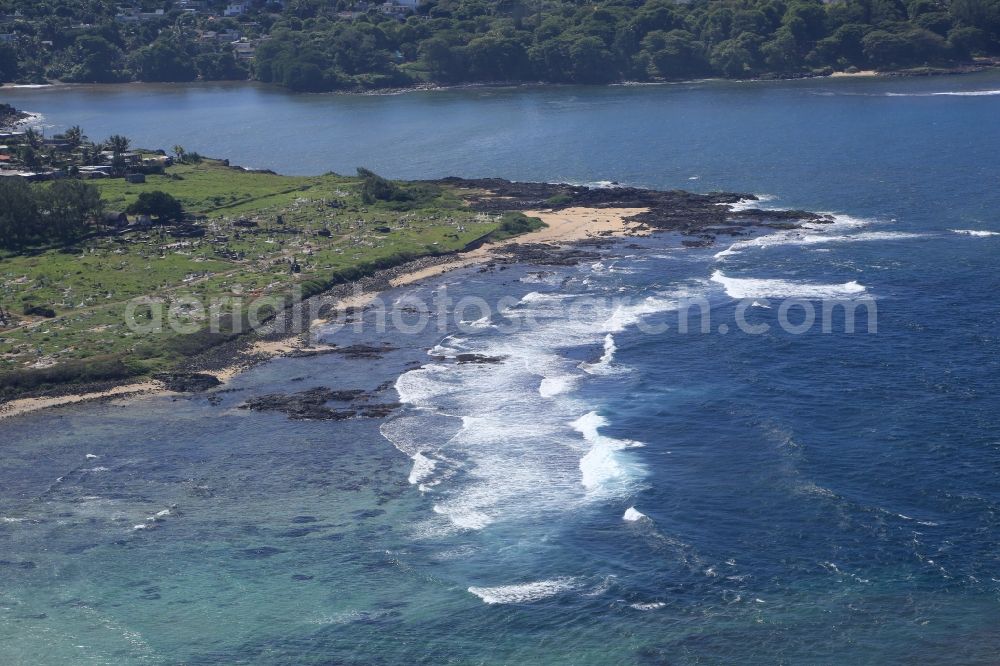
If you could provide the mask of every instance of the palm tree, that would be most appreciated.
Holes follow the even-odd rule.
[[[74,125],[66,130],[63,135],[66,141],[70,143],[72,150],[80,147],[86,138],[83,134],[80,126]]]
[[[128,151],[131,141],[125,136],[116,134],[109,137],[103,144],[116,155],[120,155]]]
[[[39,146],[41,142],[41,137],[39,133],[33,128],[29,128],[25,132],[25,139],[30,147],[35,148]]]
[[[19,152],[19,158],[26,167],[30,169],[36,169],[39,165],[39,160],[34,148],[30,145],[20,147]]]
[[[178,161],[182,161],[186,151],[183,146],[179,145],[174,145],[172,150],[175,154]]]
[[[82,159],[86,165],[97,165],[100,157],[98,147],[92,144],[83,146]]]

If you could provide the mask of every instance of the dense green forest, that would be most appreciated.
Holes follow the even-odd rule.
[[[118,3],[95,0],[0,0],[0,14],[7,14],[5,31],[13,37],[0,45],[0,80],[171,81],[254,78],[302,91],[399,87],[423,83],[505,82],[524,81],[603,83],[626,80],[669,80],[713,76],[734,78],[795,76],[849,68],[891,70],[922,67],[951,67],[979,56],[1000,55],[1000,0],[745,0],[695,0],[691,2],[609,0],[586,2],[567,0],[428,0],[414,10],[343,0],[288,0],[284,2],[250,2],[239,16],[223,17],[225,2],[142,1],[143,20],[122,20]],[[221,32],[235,36],[256,50],[254,57],[236,57],[231,42],[210,37]]]

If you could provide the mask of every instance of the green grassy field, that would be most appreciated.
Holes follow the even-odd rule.
[[[163,368],[176,361],[183,344],[171,345],[173,333],[136,335],[125,326],[125,312],[132,298],[153,297],[170,304],[193,296],[204,302],[234,295],[246,300],[261,296],[290,294],[295,283],[320,284],[352,267],[456,250],[489,232],[504,233],[500,219],[476,214],[463,205],[461,194],[447,187],[419,189],[418,200],[402,204],[394,202],[361,203],[361,179],[330,174],[316,177],[294,177],[244,172],[207,159],[200,163],[175,165],[163,175],[149,175],[145,184],[129,184],[119,179],[96,181],[108,210],[123,210],[144,191],[163,190],[178,198],[187,212],[199,215],[206,235],[196,238],[173,237],[168,227],[154,227],[117,236],[101,236],[70,247],[0,258],[0,303],[15,316],[8,327],[0,330],[0,396],[6,380],[55,366],[124,360],[136,374]],[[52,308],[55,318],[22,315],[26,306]],[[301,273],[291,272],[292,261],[301,266]]]

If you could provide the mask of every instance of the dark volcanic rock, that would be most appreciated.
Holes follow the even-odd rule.
[[[305,348],[298,349],[294,349],[282,355],[287,358],[306,358],[337,353],[339,353],[340,349],[332,348],[315,349]]]
[[[257,411],[279,411],[296,420],[343,420],[357,417],[374,418],[387,416],[395,409],[399,407],[399,403],[383,404],[353,404],[346,408],[332,409],[326,405],[330,402],[354,403],[367,400],[371,397],[367,392],[359,389],[343,390],[336,390],[325,387],[318,387],[293,394],[269,394],[249,399],[239,408]]]
[[[175,372],[171,373],[159,373],[153,375],[154,379],[161,381],[168,390],[178,392],[201,392],[215,387],[221,385],[221,381],[213,375],[202,373],[194,373]]]
[[[320,387],[289,395],[281,394],[269,394],[253,398],[244,403],[241,408],[256,411],[278,411],[284,413],[293,419],[310,419],[333,420],[340,418],[349,418],[353,416],[353,412],[346,414],[327,408],[325,404],[335,399],[336,392],[328,388]]]
[[[701,194],[678,190],[660,191],[629,187],[590,188],[576,185],[541,183],[521,183],[498,179],[471,179],[449,178],[439,182],[471,190],[466,197],[473,209],[491,213],[544,209],[559,210],[572,207],[613,208],[647,208],[646,212],[627,218],[629,222],[655,230],[666,230],[695,234],[714,226],[760,226],[778,228],[795,228],[805,222],[831,222],[830,216],[799,210],[766,210],[755,208],[733,211],[732,203],[759,200],[754,194],[717,192]]]
[[[365,358],[380,358],[384,352],[395,351],[395,347],[387,346],[377,347],[361,344],[357,344],[344,347],[340,347],[333,350],[336,353],[342,354],[347,357],[352,359]]]
[[[473,363],[478,364],[496,364],[502,362],[503,357],[494,356],[490,356],[474,353],[463,353],[456,356],[456,360],[461,364]]]
[[[504,251],[510,256],[505,260],[509,263],[544,265],[572,266],[578,264],[582,261],[595,261],[600,259],[602,255],[592,251],[576,248],[564,248],[559,246],[540,243],[524,243],[508,246]]]
[[[367,418],[379,418],[386,417],[394,411],[402,406],[401,403],[386,403],[369,405],[362,408],[358,412],[360,416]]]
[[[732,217],[736,219],[746,219],[761,220],[766,222],[779,221],[803,222],[826,223],[831,223],[835,220],[829,215],[820,214],[802,210],[765,210],[753,208],[736,212]]]

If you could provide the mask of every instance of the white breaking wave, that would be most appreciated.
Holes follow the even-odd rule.
[[[852,235],[831,235],[819,233],[808,233],[800,231],[789,231],[770,234],[749,240],[737,241],[728,248],[713,255],[716,259],[720,259],[737,254],[746,249],[754,248],[763,249],[782,246],[798,246],[821,245],[837,243],[844,243],[890,241],[924,238],[924,234],[904,232],[870,231]]]
[[[545,377],[541,380],[538,391],[540,396],[544,398],[550,398],[563,393],[570,391],[578,381],[578,377],[571,375],[559,375],[551,377]]]
[[[452,358],[456,357],[459,352],[452,348],[439,344],[428,350],[428,355],[438,357]]]
[[[645,514],[637,510],[633,507],[629,507],[624,513],[622,517],[623,520],[629,522],[636,522],[641,520],[647,517]]]
[[[491,322],[489,316],[485,316],[479,319],[468,321],[463,321],[460,323],[464,326],[471,328],[484,328],[495,327]]]
[[[665,602],[648,602],[644,603],[632,603],[629,607],[636,610],[645,611],[657,610],[666,606]]]
[[[613,335],[609,333],[605,337],[603,354],[597,362],[593,363],[581,363],[579,367],[588,373],[597,375],[608,374],[613,370],[612,366],[617,348]]]
[[[878,220],[854,217],[849,215],[828,212],[823,214],[832,216],[834,222],[814,222],[804,223],[801,228],[774,232],[754,238],[734,242],[727,248],[716,253],[713,257],[719,261],[748,249],[765,249],[773,247],[821,245],[837,243],[872,242],[880,242],[924,238],[925,234],[890,231],[866,231],[859,233],[851,233],[857,230],[875,224]]]
[[[604,352],[598,363],[606,364],[610,364],[614,359],[617,348],[613,335],[609,333],[605,336],[604,345]]]
[[[947,96],[971,97],[986,96],[993,96],[1000,95],[1000,90],[977,90],[975,91],[949,91],[922,93],[896,93],[890,92],[884,93],[885,96],[892,97],[924,97]]]
[[[450,360],[436,361],[401,375],[395,384],[400,400],[409,410],[382,425],[381,433],[414,462],[408,479],[423,491],[433,490],[433,513],[414,527],[414,535],[431,538],[459,530],[477,530],[505,520],[539,521],[554,513],[570,512],[581,504],[634,492],[645,471],[625,450],[638,444],[600,435],[599,428],[607,423],[595,412],[599,405],[576,389],[591,374],[611,374],[616,352],[616,333],[654,313],[676,309],[679,295],[666,294],[632,303],[592,298],[592,294],[545,294],[533,291],[507,312],[508,319],[530,322],[500,336],[491,328],[468,333],[464,339],[449,338],[435,349],[441,356],[474,353],[503,359],[492,364],[460,364]],[[584,348],[604,342],[598,372],[586,373],[567,350]]]
[[[538,271],[540,272],[530,273],[520,278],[518,282],[527,283],[545,284],[552,286],[558,286],[562,278],[558,274],[544,271]]]
[[[838,284],[822,284],[798,282],[776,279],[730,278],[717,269],[712,276],[712,281],[722,285],[727,295],[735,299],[797,298],[818,299],[854,298],[866,293],[866,287],[855,281]]]
[[[469,587],[468,591],[478,597],[487,604],[507,604],[528,603],[551,597],[563,592],[574,590],[577,586],[577,579],[567,577],[519,584],[493,587]]]
[[[979,237],[983,237],[996,236],[1000,235],[1000,232],[984,230],[953,229],[950,229],[953,233],[972,236]]]
[[[569,297],[569,294],[552,293],[530,292],[520,299],[520,304],[528,304],[543,301],[557,301]]]
[[[738,212],[749,209],[761,208],[763,204],[776,199],[775,195],[765,194],[755,194],[756,199],[742,199],[735,203],[729,204],[717,204],[719,205],[728,206],[732,212]]]
[[[422,453],[418,452],[413,457],[414,464],[408,479],[409,483],[416,485],[422,483],[434,470],[436,466],[436,461],[429,458]]]
[[[581,433],[591,447],[579,463],[583,485],[590,491],[601,489],[610,482],[627,478],[631,475],[630,464],[621,458],[620,452],[626,449],[643,446],[641,443],[628,440],[622,440],[600,435],[599,429],[608,424],[607,420],[592,410],[570,424],[576,430]]]

